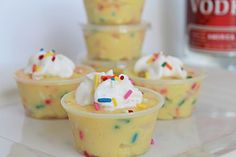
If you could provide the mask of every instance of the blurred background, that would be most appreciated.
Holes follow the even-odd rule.
[[[54,48],[59,52],[67,55],[75,61],[78,62],[81,57],[85,56],[86,49],[79,23],[85,23],[87,20],[82,0],[20,0],[0,0],[0,51],[1,55],[0,60],[0,64],[6,64],[14,62],[14,67],[23,67],[26,63],[29,56],[37,51],[42,47],[48,49]],[[144,8],[143,19],[151,23],[152,27],[147,33],[143,48],[143,53],[151,53],[162,50],[169,54],[176,55],[182,58],[186,63],[195,65],[217,67],[223,67],[232,70],[236,69],[235,66],[228,66],[228,58],[223,59],[221,58],[213,59],[212,57],[195,54],[190,53],[186,46],[185,34],[186,0],[180,0],[176,1],[172,0],[147,0]],[[229,61],[232,63],[236,63],[236,59],[234,58]]]
[[[1,55],[0,59],[1,63],[5,63],[14,62],[15,67],[16,66],[24,67],[29,56],[43,47],[47,49],[55,48],[58,52],[66,54],[75,61],[78,61],[78,56],[84,56],[86,51],[81,29],[80,30],[79,23],[85,23],[87,20],[82,0],[20,0],[0,0],[0,51]],[[174,54],[182,55],[184,51],[185,1],[183,0],[176,1],[172,0],[147,0],[144,7],[143,19],[150,22],[152,26],[146,36],[143,48],[143,53],[150,53],[161,50]]]

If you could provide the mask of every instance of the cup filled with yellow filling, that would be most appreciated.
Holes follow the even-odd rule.
[[[83,61],[84,64],[92,67],[95,71],[99,72],[110,71],[108,70],[113,69],[114,74],[120,74],[124,73],[125,68],[126,68],[131,64],[135,62],[135,60],[131,60],[115,61],[99,60],[87,59]]]
[[[97,24],[102,25],[109,25],[130,24],[135,24],[140,23],[140,21],[143,9],[144,4],[144,0],[93,0],[84,0],[84,3],[89,23]]]
[[[26,114],[31,117],[42,119],[63,118],[67,118],[67,115],[65,111],[62,107],[60,101],[63,95],[73,90],[75,90],[85,75],[93,71],[94,71],[91,67],[83,65],[76,66],[70,59],[65,56],[61,54],[57,54],[54,50],[48,51],[42,49],[37,53],[35,54],[29,59],[28,64],[24,69],[20,69],[16,71],[15,76],[18,88]]]
[[[105,26],[101,26],[97,25],[89,24],[82,25],[86,46],[87,46],[88,56],[89,59],[104,60],[116,61],[121,60],[131,60],[140,57],[145,34],[147,29],[149,28],[149,24],[144,22],[143,23],[132,25],[125,25],[109,26],[111,25]]]
[[[69,119],[71,123],[76,147],[78,151],[86,156],[119,157],[124,157],[137,156],[146,152],[149,148],[152,141],[152,137],[156,122],[156,117],[160,107],[164,104],[164,99],[161,95],[154,91],[146,88],[134,86],[128,77],[124,74],[114,75],[112,70],[106,73],[102,72],[90,73],[86,77],[75,91],[65,95],[62,99],[62,104],[65,110],[67,111]]]
[[[202,82],[205,77],[205,71],[192,68],[189,68],[183,65],[182,61],[175,57],[171,56],[167,56],[160,52],[161,53],[156,53],[142,57],[132,66],[131,66],[125,71],[130,77],[134,81],[135,85],[144,87],[149,88],[158,92],[162,94],[165,98],[165,103],[160,110],[158,115],[158,119],[170,119],[183,118],[191,116],[197,100]]]

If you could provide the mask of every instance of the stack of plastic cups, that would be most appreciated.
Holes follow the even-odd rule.
[[[141,17],[144,4],[144,0],[118,0],[114,1],[94,0],[84,0],[86,10],[89,23],[82,25],[82,27],[86,44],[88,53],[88,57],[85,61],[85,63],[93,67],[97,71],[106,71],[110,69],[113,69],[115,73],[122,73],[123,69],[125,69],[128,64],[133,61],[137,58],[140,57],[143,43],[146,31],[150,25],[145,22],[141,22]]]

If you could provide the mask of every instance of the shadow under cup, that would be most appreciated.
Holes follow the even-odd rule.
[[[74,99],[75,91],[65,95],[62,99],[62,105],[68,114],[69,119],[72,125],[72,129],[75,141],[76,147],[80,153],[84,154],[84,155],[88,154],[91,156],[110,156],[117,157],[130,156],[134,156],[142,154],[146,152],[149,148],[156,122],[156,118],[160,107],[163,105],[164,101],[163,97],[157,93],[149,89],[144,88],[140,87],[140,90],[144,93],[144,97],[147,101],[146,104],[153,103],[151,107],[138,112],[128,113],[96,113],[91,111],[82,110],[80,105],[78,105],[71,102]]]
[[[151,89],[158,92],[163,96],[165,97],[165,102],[161,109],[160,110],[158,115],[158,119],[169,120],[171,119],[184,118],[191,116],[199,95],[200,88],[202,84],[203,79],[207,76],[205,72],[206,71],[189,68],[186,70],[193,74],[193,78],[181,79],[157,80],[153,80],[144,78],[143,77],[139,77],[133,72],[132,67],[128,67],[126,71],[130,78],[134,81],[135,85]]]

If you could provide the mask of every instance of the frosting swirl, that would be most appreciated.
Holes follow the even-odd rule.
[[[36,54],[35,54],[29,59],[27,67],[24,70],[25,73],[30,74],[32,75],[32,79],[39,80],[44,76],[46,75],[53,76],[57,76],[63,78],[68,78],[72,76],[75,68],[75,64],[68,58],[65,56],[61,54],[57,54],[54,50],[48,51],[48,52],[43,49],[39,49],[41,50]]]
[[[184,70],[182,61],[175,57],[171,56],[166,56],[161,52],[159,53],[153,53],[155,54],[145,56],[141,58],[135,63],[134,70],[135,73],[139,73],[144,72],[146,78],[151,79],[160,79],[166,77],[174,77],[183,79],[187,77],[187,73],[185,69]]]
[[[118,77],[114,75],[112,70],[111,70],[106,73],[103,72],[99,73],[94,72],[87,75],[83,82],[79,86],[76,91],[76,100],[78,104],[83,105],[92,105],[90,104],[98,105],[103,109],[112,111],[118,109],[134,107],[142,102],[143,96],[143,95],[139,89],[134,86],[126,75],[122,74],[121,73]]]

